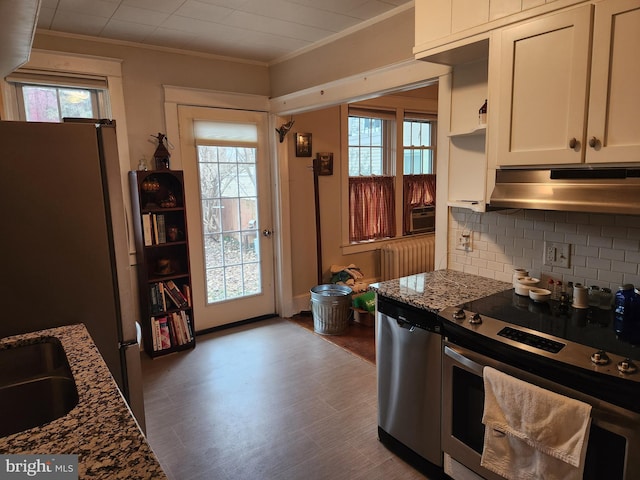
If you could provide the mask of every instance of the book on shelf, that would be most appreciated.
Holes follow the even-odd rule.
[[[149,246],[167,243],[166,228],[166,218],[164,214],[147,213],[142,215],[144,245]]]
[[[189,302],[185,296],[182,292],[172,280],[168,280],[164,282],[165,292],[173,302],[178,308],[184,308],[189,306]]]
[[[189,307],[193,306],[192,305],[191,300],[191,292],[190,285],[186,284],[185,283],[182,287],[182,291],[187,301]]]
[[[189,340],[189,341],[193,341],[195,337],[194,338],[194,334],[191,323],[189,319],[189,315],[184,310],[180,312],[181,319],[182,321]]]
[[[185,317],[177,312],[172,312],[172,325],[176,333],[176,344],[181,345],[186,344],[192,341],[192,337],[189,329],[184,319]]]
[[[172,312],[166,315],[157,317],[152,317],[152,342],[154,351],[164,350],[171,347],[184,345],[192,342],[194,338],[192,329],[189,320],[189,316],[183,311],[179,312]]]
[[[153,244],[152,221],[150,213],[148,214],[143,214],[142,217],[143,226],[143,230],[144,246],[150,246]]]
[[[152,340],[153,350],[156,351],[160,350],[160,339],[159,324],[156,320],[156,319],[152,317],[151,319],[152,335]]]
[[[165,292],[165,288],[164,283],[161,282],[157,284],[159,290],[159,294],[160,304],[162,311],[166,311],[167,309],[167,304]]]
[[[157,243],[162,244],[166,243],[166,227],[165,216],[161,214],[153,214],[156,218],[157,228]]]
[[[157,320],[159,325],[160,340],[159,345],[162,350],[169,348],[171,348],[171,334],[169,329],[168,320],[165,316]]]
[[[162,282],[152,284],[149,288],[150,290],[150,309],[152,314],[155,314],[166,311],[167,307],[166,301],[165,288]]]
[[[150,304],[151,308],[150,308],[152,315],[163,311],[162,304],[159,297],[160,291],[157,284],[153,284],[149,286],[150,296]]]
[[[155,214],[151,214],[152,224],[153,240],[153,244],[158,244],[158,232],[157,217]]]

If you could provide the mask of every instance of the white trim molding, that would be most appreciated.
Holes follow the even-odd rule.
[[[270,99],[270,112],[285,116],[311,110],[352,102],[364,100],[389,93],[413,89],[433,83],[437,78],[450,72],[452,67],[415,60],[410,60],[313,87],[297,92]]]
[[[169,140],[176,139],[173,143],[172,158],[172,164],[175,169],[182,169],[182,161],[179,143],[177,139],[179,139],[178,110],[178,105],[183,105],[242,110],[269,112],[269,97],[249,94],[241,94],[175,86],[163,85],[166,134]]]

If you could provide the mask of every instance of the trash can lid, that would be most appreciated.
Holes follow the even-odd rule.
[[[325,284],[321,285],[318,285],[312,288],[311,287],[311,292],[322,296],[343,296],[348,295],[352,293],[352,289],[346,286],[334,284]]]

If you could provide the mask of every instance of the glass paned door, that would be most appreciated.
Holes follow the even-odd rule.
[[[259,215],[256,182],[256,148],[225,146],[217,146],[197,145],[202,212],[206,282],[206,300],[208,304],[234,298],[261,293],[260,248],[260,238],[258,234]]]
[[[273,245],[271,235],[271,180],[269,164],[269,144],[267,138],[268,117],[267,113],[189,106],[179,106],[178,111],[182,168],[184,172],[186,204],[190,245],[194,315],[198,320],[198,329],[205,329],[275,313],[274,268]]]

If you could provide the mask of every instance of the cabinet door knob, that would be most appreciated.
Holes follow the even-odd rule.
[[[595,148],[598,146],[599,142],[599,141],[595,136],[591,138],[588,143],[591,148]]]
[[[571,138],[569,142],[569,146],[571,149],[575,149],[578,143],[576,138],[574,137],[575,138]]]
[[[268,229],[264,229],[262,232],[263,236],[268,238],[272,236],[272,230]]]

